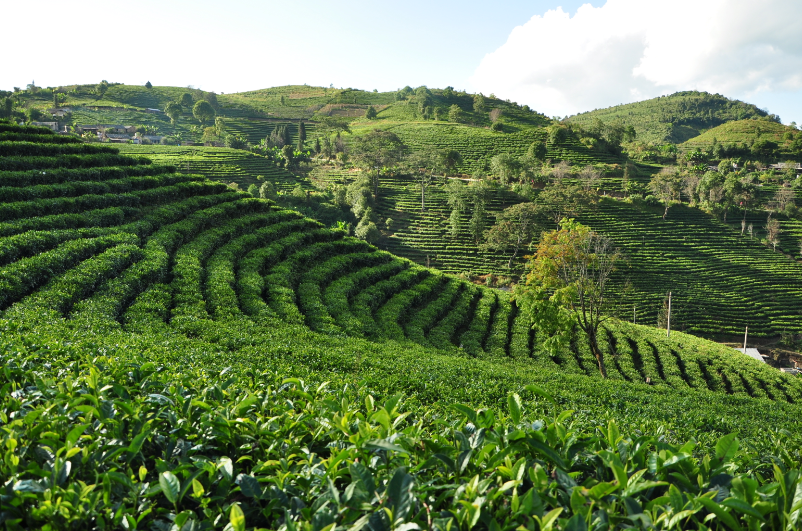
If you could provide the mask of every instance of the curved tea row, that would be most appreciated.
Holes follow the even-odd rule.
[[[517,359],[531,363],[532,370],[557,370],[578,374],[597,375],[596,361],[580,337],[566,350],[551,357],[540,348],[541,339],[507,293],[480,287],[419,266],[264,201],[197,176],[176,174],[174,167],[154,165],[145,160],[122,157],[107,147],[80,143],[42,129],[0,124],[0,241],[0,309],[5,317],[28,323],[62,319],[100,331],[111,326],[142,334],[168,332],[192,335],[201,322],[241,320],[275,326],[277,319],[325,334],[364,337],[377,341],[411,341],[456,356]],[[687,387],[794,402],[802,399],[802,385],[779,372],[686,335],[669,342],[650,330],[620,323],[609,327],[602,339],[611,379],[681,388]]]

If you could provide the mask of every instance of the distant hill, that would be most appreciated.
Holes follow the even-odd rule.
[[[750,145],[759,140],[767,140],[777,143],[781,151],[793,151],[793,142],[799,134],[799,130],[794,127],[783,125],[774,121],[748,119],[729,122],[708,130],[682,144],[681,147],[707,149],[718,143],[728,147],[745,144]]]
[[[685,91],[648,100],[580,113],[567,119],[568,123],[574,123],[587,128],[597,119],[607,123],[618,122],[625,126],[633,126],[637,134],[637,140],[648,143],[672,143],[679,144],[699,135],[704,131],[731,121],[766,117],[779,120],[752,104],[705,92]]]

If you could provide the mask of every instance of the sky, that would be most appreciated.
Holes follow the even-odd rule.
[[[4,20],[20,22],[3,25],[0,46],[6,51],[0,73],[0,89],[9,90],[35,82],[38,87],[106,81],[139,84],[187,86],[228,93],[288,84],[303,84],[390,91],[407,85],[440,88],[447,86],[516,101],[551,116],[563,116],[685,90],[704,90],[747,101],[778,115],[786,122],[802,123],[802,2],[786,0],[672,0],[593,0],[589,2],[557,0],[510,0],[493,4],[474,0],[410,0],[402,3],[359,0],[229,1],[140,0],[134,3],[104,0],[41,0],[37,2],[14,2],[4,7]],[[52,28],[38,28],[24,21],[35,20],[44,12]]]

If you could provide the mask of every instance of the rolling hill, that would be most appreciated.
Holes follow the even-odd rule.
[[[589,128],[596,119],[606,123],[617,123],[635,128],[639,142],[660,144],[671,143],[677,144],[690,140],[707,130],[727,122],[755,118],[767,118],[768,113],[751,104],[737,100],[733,100],[717,94],[710,94],[705,92],[687,91],[638,102],[585,112],[570,117],[565,121]]]
[[[0,473],[6,479],[0,509],[6,527],[278,528],[333,529],[338,525],[389,529],[488,525],[499,520],[507,527],[547,521],[566,529],[608,522],[667,521],[735,527],[761,521],[774,530],[799,524],[801,515],[786,493],[799,491],[799,418],[802,382],[723,346],[677,332],[668,340],[660,330],[613,321],[602,338],[612,378],[601,380],[581,337],[553,357],[543,352],[540,336],[506,293],[477,286],[399,258],[297,214],[204,178],[42,129],[0,123],[0,331],[0,430],[5,448]],[[761,492],[759,499],[740,493],[738,485]]]
[[[766,140],[776,143],[783,154],[791,154],[791,145],[800,133],[797,128],[770,121],[749,119],[729,122],[710,129],[699,135],[681,144],[681,148],[710,150],[716,142],[726,147],[746,145],[750,146],[757,141]],[[792,152],[797,153],[798,148]]]

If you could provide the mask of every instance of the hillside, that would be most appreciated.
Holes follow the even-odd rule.
[[[670,143],[678,144],[689,140],[712,128],[731,121],[767,117],[767,113],[753,105],[737,100],[733,100],[720,95],[703,92],[686,91],[638,102],[585,112],[570,117],[565,121],[585,127],[591,127],[596,119],[606,123],[618,123],[622,125],[634,127],[639,142],[659,144]]]
[[[409,529],[426,525],[429,506],[443,530],[467,518],[501,518],[517,527],[531,520],[530,511],[567,529],[586,521],[581,499],[590,498],[613,517],[630,519],[633,503],[688,520],[748,523],[759,516],[779,530],[780,489],[770,472],[776,461],[791,471],[798,470],[802,382],[720,345],[679,333],[666,340],[662,330],[611,322],[603,339],[611,378],[602,381],[581,338],[553,358],[542,351],[541,338],[504,292],[483,288],[416,265],[272,204],[200,177],[41,129],[0,124],[0,364],[0,405],[5,452],[0,469],[8,487],[0,501],[0,512],[9,528],[72,527],[200,527],[229,522],[232,528],[353,525],[392,513],[392,521]],[[770,501],[758,508],[712,500],[725,471],[733,483],[753,481]],[[684,496],[700,500],[694,513],[685,509]],[[466,492],[455,501],[455,485]]]
[[[681,149],[694,149],[711,150],[716,143],[721,144],[726,147],[752,146],[756,141],[770,141],[777,144],[779,154],[797,154],[800,148],[798,140],[794,145],[800,132],[797,128],[770,121],[749,119],[729,122],[708,130],[698,136],[688,140],[681,145]]]

